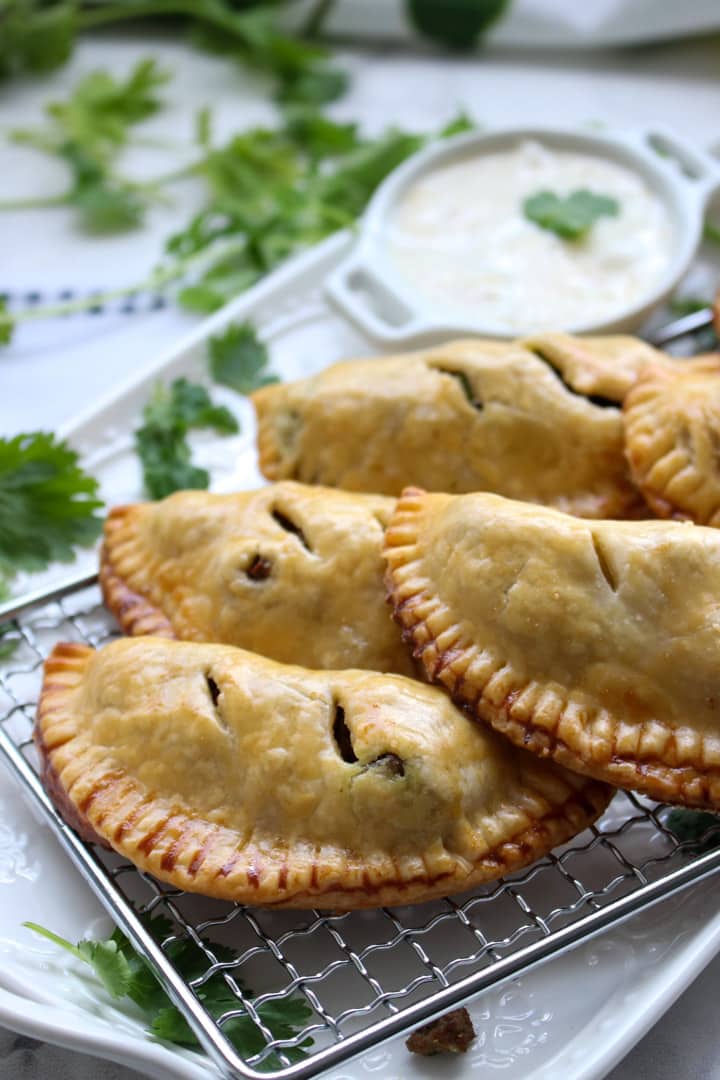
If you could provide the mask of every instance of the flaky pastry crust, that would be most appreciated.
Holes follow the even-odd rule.
[[[35,731],[47,785],[62,814],[145,870],[179,888],[222,899],[267,906],[353,908],[412,903],[460,891],[527,864],[587,826],[606,806],[610,789],[519,751],[490,731],[480,730],[439,689],[399,676],[358,671],[318,672],[283,665],[230,647],[146,638],[117,640],[99,652],[77,644],[58,645],[47,662]]]
[[[413,675],[413,663],[384,601],[383,531],[395,503],[381,496],[359,495],[287,482],[254,491],[219,496],[204,492],[179,492],[162,501],[115,508],[106,521],[100,576],[105,601],[125,632],[231,644],[283,661],[319,668],[357,667]]]
[[[550,510],[483,494],[454,497],[408,489],[400,500],[385,539],[389,590],[396,617],[429,677],[445,686],[455,701],[521,746],[584,774],[667,801],[720,810],[720,536],[715,530],[668,522],[587,522]]]
[[[692,520],[696,523],[716,527],[720,526],[720,355],[708,355],[670,367],[666,365],[651,365],[646,368],[642,378],[626,398],[623,414],[627,456],[633,478],[657,516]]]
[[[585,395],[591,400],[620,404],[648,364],[672,366],[675,362],[671,358],[640,339],[625,335],[593,336],[580,337],[556,332],[544,332],[522,339],[522,345],[542,357],[561,374],[565,383],[578,393]]]
[[[287,478],[345,488],[396,495],[410,482],[432,490],[455,492],[486,490],[549,505],[587,517],[622,516],[633,513],[638,496],[629,479],[624,457],[619,400],[604,399],[597,389],[610,393],[608,371],[622,371],[623,342],[631,355],[627,370],[633,369],[635,353],[650,349],[630,339],[592,339],[571,350],[574,339],[547,334],[524,342],[463,340],[405,355],[337,364],[308,379],[265,387],[252,395],[258,418],[258,445],[261,470],[271,480]],[[590,397],[580,388],[584,374]],[[625,375],[614,382],[624,388]]]

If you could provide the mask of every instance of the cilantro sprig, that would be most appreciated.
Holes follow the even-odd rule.
[[[37,432],[0,439],[0,583],[8,583],[17,572],[42,570],[54,561],[72,561],[75,547],[91,545],[102,530],[102,521],[95,514],[104,505],[97,496],[98,482],[82,470],[76,452],[49,433]]]
[[[239,430],[239,424],[235,416],[226,407],[214,405],[206,389],[183,378],[178,378],[169,386],[158,384],[152,396],[143,409],[141,426],[135,431],[135,446],[142,465],[144,486],[151,498],[160,499],[180,489],[206,489],[209,484],[209,472],[193,464],[191,449],[187,440],[188,432],[193,429],[209,428],[222,435],[236,434]]]
[[[292,110],[281,129],[256,128],[233,137],[223,146],[208,150],[194,171],[205,183],[208,197],[204,209],[170,239],[167,247],[168,257],[182,261],[205,252],[208,262],[193,283],[179,293],[180,303],[194,311],[210,313],[260,279],[292,253],[316,243],[337,230],[353,224],[386,174],[426,142],[425,137],[391,129],[375,139],[364,139],[350,125],[338,124],[312,109]],[[214,253],[220,243],[225,244],[219,256]]]
[[[551,231],[563,239],[573,241],[585,239],[594,224],[603,216],[617,217],[621,206],[615,198],[585,189],[578,189],[565,196],[561,196],[551,190],[542,190],[526,198],[523,203],[523,211],[526,217],[545,230]]]
[[[241,394],[246,395],[261,387],[278,381],[277,375],[267,371],[269,357],[267,348],[259,339],[254,328],[246,322],[241,324],[231,325],[223,334],[210,337],[208,348],[211,374],[215,382],[227,386]]]
[[[64,103],[58,101],[50,108],[51,127],[23,135],[26,142],[61,157],[71,168],[72,184],[64,194],[32,205],[74,207],[80,225],[95,231],[132,228],[141,222],[145,209],[177,181],[192,176],[206,187],[203,209],[167,241],[164,261],[145,280],[102,294],[69,300],[48,307],[36,306],[10,311],[0,298],[0,344],[8,343],[18,323],[73,313],[144,290],[160,291],[184,280],[177,300],[189,310],[209,314],[259,280],[291,254],[320,241],[338,229],[351,226],[385,176],[432,137],[390,128],[374,139],[362,135],[355,124],[335,121],[307,103],[285,106],[280,128],[256,127],[235,135],[219,146],[213,141],[212,118],[207,108],[199,109],[195,125],[196,159],[188,164],[142,182],[128,180],[118,171],[118,153],[131,140],[134,124],[159,107],[158,88],[163,85],[164,74],[144,60],[123,80],[82,81]],[[434,136],[442,138],[472,129],[472,121],[462,112]],[[19,204],[0,203],[0,209]]]
[[[668,813],[665,824],[681,843],[686,844],[689,852],[695,854],[704,854],[720,846],[720,816],[709,812],[682,808],[675,808]]]
[[[707,220],[704,225],[703,238],[704,242],[715,245],[720,245],[720,225],[711,220]]]
[[[31,72],[51,71],[65,63],[72,55],[78,36],[87,30],[130,20],[163,19],[190,31],[190,40],[201,47],[223,52],[243,65],[267,73],[274,79],[278,99],[323,103],[337,97],[345,88],[347,80],[345,73],[329,65],[326,52],[314,43],[286,34],[278,25],[276,4],[245,0],[110,0],[98,4],[89,0],[4,0],[0,5],[0,78]]]
[[[153,186],[133,183],[121,177],[115,169],[115,162],[120,151],[128,144],[133,127],[157,112],[162,103],[157,91],[168,81],[169,74],[158,67],[154,59],[143,59],[136,64],[125,79],[117,79],[105,71],[93,71],[80,81],[66,100],[50,102],[45,109],[50,123],[44,128],[14,129],[10,134],[11,139],[60,158],[68,168],[71,180],[67,189],[58,195],[36,200],[14,200],[0,204],[0,208],[11,209],[30,208],[34,206],[68,206],[75,209],[80,225],[90,232],[120,231],[139,225],[145,206],[154,196]]]
[[[406,0],[406,8],[410,19],[421,34],[447,47],[460,50],[471,50],[477,43],[478,39],[488,31],[503,15],[509,4],[509,0]]]
[[[146,962],[135,950],[126,936],[117,927],[108,939],[84,939],[75,945],[53,932],[33,922],[24,922],[24,926],[50,941],[90,967],[113,999],[129,998],[145,1012],[149,1031],[156,1037],[187,1047],[198,1047],[197,1040],[181,1013],[174,1005]],[[301,997],[292,996],[260,1005],[256,1011],[277,1040],[293,1039],[307,1024],[313,1013]],[[169,942],[163,951],[187,983],[199,978],[207,971],[208,961],[203,951],[188,939],[178,938]],[[198,997],[213,1018],[218,1019],[228,1012],[239,1008],[239,1002],[220,971],[216,971],[198,989]],[[222,1029],[241,1055],[247,1058],[262,1051],[266,1045],[262,1034],[250,1017],[242,1014],[223,1023]],[[146,927],[157,942],[163,943],[173,936],[173,926],[163,915],[146,920]],[[206,941],[218,961],[230,965],[238,958],[232,949],[219,943]],[[284,1054],[292,1061],[302,1060],[313,1039],[307,1038],[296,1048],[284,1049]],[[281,1065],[274,1055],[270,1055],[263,1063],[263,1068]],[[234,980],[246,996],[251,994],[233,972]]]

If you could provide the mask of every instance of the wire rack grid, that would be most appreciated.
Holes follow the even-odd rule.
[[[203,1047],[224,1076],[307,1078],[386,1038],[441,1013],[475,993],[517,974],[720,868],[720,850],[697,856],[664,825],[665,809],[631,794],[619,793],[597,825],[525,870],[472,893],[413,907],[351,913],[274,911],[203,899],[162,884],[112,853],[82,842],[59,816],[41,785],[31,734],[44,660],[57,641],[81,641],[96,648],[118,634],[103,606],[95,578],[87,577],[0,610],[0,648],[12,654],[0,660],[0,745],[12,769],[106,909],[151,966]],[[304,1003],[302,1029],[274,1031],[273,1008],[290,1000]],[[192,943],[197,951],[197,976],[186,981],[171,960],[178,942]],[[222,979],[230,1007],[216,1019],[203,1006],[203,987]],[[168,920],[172,930],[156,941],[147,918],[159,915]],[[243,1018],[243,1056],[233,1044],[233,1021]]]

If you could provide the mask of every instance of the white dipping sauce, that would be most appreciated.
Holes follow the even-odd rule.
[[[673,229],[667,208],[639,174],[611,161],[587,154],[554,150],[528,140],[513,150],[484,154],[432,171],[411,185],[394,210],[388,232],[390,258],[406,282],[444,311],[468,315],[500,333],[517,333],[551,329],[564,329],[612,319],[647,297],[668,266],[673,246]],[[583,240],[567,241],[524,217],[524,199],[544,189],[565,197],[578,188],[614,198],[620,206],[616,217],[599,217]]]

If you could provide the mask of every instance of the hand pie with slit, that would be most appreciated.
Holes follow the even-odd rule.
[[[76,644],[58,646],[47,662],[35,736],[43,763],[43,780],[63,816],[87,838],[99,840],[153,875],[181,889],[248,904],[345,909],[417,902],[467,889],[533,861],[592,822],[605,807],[611,789],[519,751],[493,732],[482,730],[455,707],[441,690],[403,677],[358,671],[316,672],[280,664],[228,646],[189,643],[149,637],[119,640],[98,651]]]
[[[282,661],[320,668],[355,667],[413,675],[413,664],[384,600],[382,547],[384,530],[394,502],[381,496],[358,495],[288,483],[226,496],[193,491],[177,493],[162,501],[117,508],[108,516],[101,562],[101,579],[105,600],[125,632],[237,645]]]
[[[580,337],[556,332],[542,332],[523,339],[520,344],[540,357],[559,373],[565,384],[574,391],[601,405],[620,405],[649,363],[673,367],[676,361],[638,338],[622,335]]]
[[[627,456],[633,478],[657,516],[690,519],[697,523],[716,527],[720,526],[720,355],[697,357],[671,368],[666,365],[653,365],[647,368],[642,379],[626,398],[623,414]]]
[[[688,524],[663,522],[588,522],[551,510],[486,494],[451,496],[409,490],[401,498],[386,536],[389,587],[395,615],[431,679],[445,686],[455,701],[520,745],[588,775],[671,802],[720,809],[720,532]]]
[[[405,485],[415,483],[431,490],[457,492],[484,490],[546,504],[587,517],[625,516],[639,501],[624,460],[620,404],[599,394],[587,397],[570,382],[582,372],[582,354],[574,355],[568,380],[563,382],[561,356],[566,356],[565,338],[559,344],[552,339],[534,351],[519,342],[464,340],[405,355],[337,364],[308,379],[261,388],[252,395],[258,417],[258,444],[261,470],[271,480],[286,478],[356,490],[398,495]],[[606,383],[594,376],[587,380],[593,394]],[[592,344],[592,356],[602,353],[602,338]],[[618,348],[613,344],[608,354],[615,358]]]

